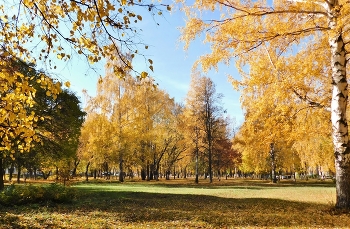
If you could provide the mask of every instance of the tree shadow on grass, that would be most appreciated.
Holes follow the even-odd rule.
[[[72,219],[72,223],[82,217],[89,216],[89,225],[84,228],[95,228],[90,225],[98,225],[108,229],[107,222],[118,221],[128,225],[132,225],[136,228],[146,225],[162,225],[166,227],[166,222],[181,222],[191,228],[196,227],[211,227],[215,228],[234,227],[309,227],[315,228],[334,227],[342,228],[350,226],[350,214],[333,214],[330,205],[326,205],[274,199],[260,198],[226,198],[204,195],[176,194],[164,194],[141,192],[126,192],[108,191],[90,189],[84,191],[78,200],[69,205],[36,206],[37,211],[30,207],[0,208],[0,224],[7,225],[17,228],[23,228],[18,225],[26,219],[18,214],[33,215],[31,224],[25,225],[33,228],[41,223],[48,214],[60,214]],[[50,219],[51,225],[36,228],[64,228],[62,221]],[[41,211],[45,211],[46,216],[39,217]],[[105,222],[106,224],[102,226],[101,222]]]
[[[290,179],[281,180],[276,183],[273,183],[269,180],[264,180],[242,179],[228,179],[230,180],[215,181],[211,183],[207,180],[201,180],[201,182],[197,184],[190,180],[180,183],[176,180],[173,179],[174,183],[171,182],[172,180],[165,182],[148,182],[149,185],[154,186],[169,187],[173,188],[186,187],[204,187],[210,189],[220,188],[221,189],[224,187],[230,188],[238,186],[246,187],[250,187],[253,189],[257,189],[260,187],[284,187],[288,186],[295,187],[335,187],[335,183],[330,180],[298,180],[295,182],[294,180]]]
[[[275,199],[259,198],[230,199],[204,195],[191,195],[161,194],[138,192],[120,192],[113,195],[107,193],[109,205],[105,205],[104,211],[114,211],[121,212],[120,217],[129,222],[170,221],[178,220],[187,221],[202,221],[214,227],[243,227],[247,226],[268,227],[349,227],[350,215],[337,216],[330,213],[331,205],[325,205]]]

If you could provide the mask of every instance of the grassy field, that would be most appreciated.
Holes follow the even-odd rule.
[[[120,183],[102,181],[87,183],[77,183],[72,186],[80,193],[78,199],[69,204],[57,204],[51,203],[9,207],[0,206],[0,228],[350,228],[350,214],[333,210],[335,199],[335,188],[333,182],[281,182],[277,184],[272,184],[267,181],[237,180],[229,180],[215,181],[212,185],[203,180],[199,185],[195,185],[192,180],[171,180],[169,181],[150,182],[142,181]]]

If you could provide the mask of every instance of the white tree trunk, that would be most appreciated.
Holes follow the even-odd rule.
[[[345,46],[341,31],[338,31],[337,22],[338,13],[336,9],[339,5],[339,0],[330,0],[326,2],[329,19],[329,25],[334,35],[329,40],[331,52],[332,82],[333,89],[332,87],[331,117],[335,159],[336,181],[336,208],[350,208],[350,157],[348,127],[346,116],[346,112],[348,96],[348,92],[347,88],[348,86],[346,74],[346,57]]]
[[[331,117],[333,132],[333,141],[335,149],[336,186],[336,207],[341,208],[350,208],[350,154],[348,143],[349,143],[348,128],[346,117],[346,112],[348,95],[346,73],[346,66],[345,49],[343,40],[340,33],[336,38],[330,39],[332,72],[332,78],[333,90],[331,108]]]

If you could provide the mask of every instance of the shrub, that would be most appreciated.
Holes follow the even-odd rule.
[[[15,205],[52,202],[59,203],[68,203],[74,200],[77,196],[77,191],[73,188],[64,186],[57,184],[44,185],[40,186],[28,185],[25,186],[12,184],[12,185],[6,187],[0,194],[0,204],[8,206]]]

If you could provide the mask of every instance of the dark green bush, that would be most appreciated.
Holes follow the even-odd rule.
[[[77,196],[77,192],[74,188],[68,187],[63,186],[58,184],[52,184],[48,185],[24,185],[26,186],[18,185],[11,185],[6,187],[0,194],[0,204],[8,206],[15,205],[52,202],[57,203],[68,203],[74,200]]]

